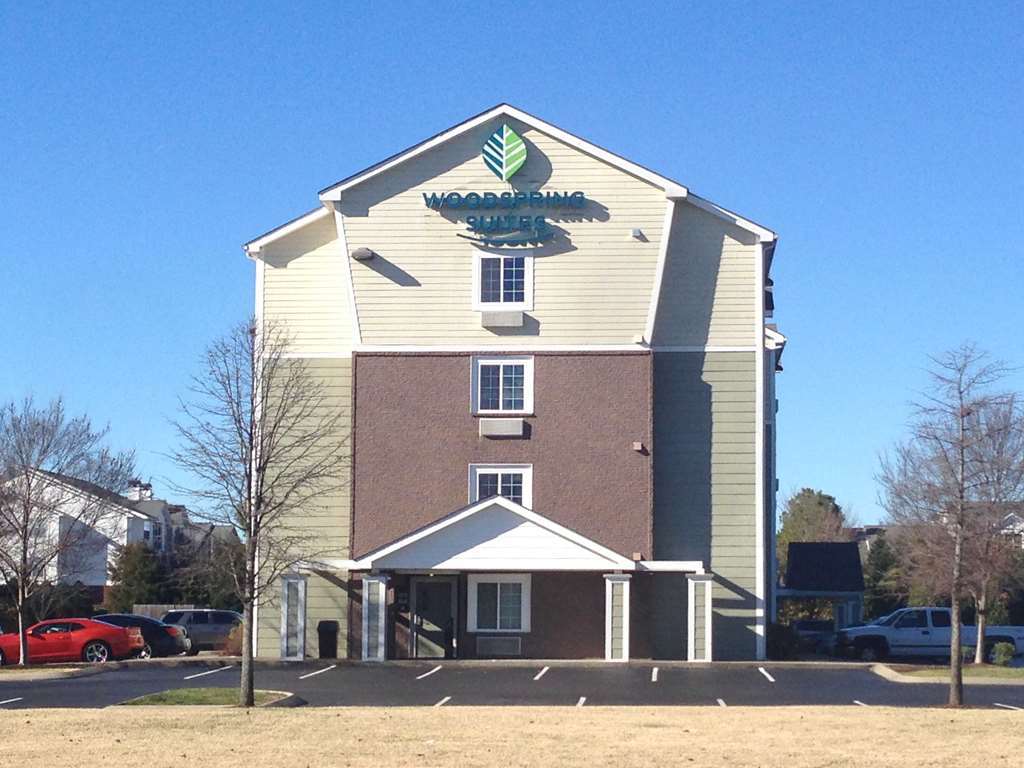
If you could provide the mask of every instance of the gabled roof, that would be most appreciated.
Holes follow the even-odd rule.
[[[99,499],[113,506],[119,507],[125,513],[138,518],[150,519],[150,515],[143,511],[138,509],[132,501],[117,493],[90,482],[64,474],[39,469],[35,471],[45,475],[58,484],[79,493],[87,494]]]
[[[507,103],[501,103],[337,182],[321,190],[319,196],[323,205],[275,228],[244,244],[243,248],[250,255],[254,255],[265,245],[333,212],[333,202],[340,201],[343,192],[413,158],[461,135],[488,121],[503,115],[513,118],[653,185],[663,190],[668,199],[685,199],[692,204],[739,227],[756,235],[761,242],[772,243],[778,238],[774,232],[758,224],[693,193],[680,183],[560,128]]]
[[[339,200],[342,192],[456,137],[502,115],[511,117],[584,152],[607,162],[611,165],[663,189],[668,197],[685,198],[689,191],[681,184],[570,133],[506,103],[502,103],[476,115],[417,144],[344,179],[320,191],[320,200],[325,201]]]
[[[637,566],[632,560],[544,516],[502,497],[491,497],[455,511],[424,527],[348,563],[350,570],[369,570],[374,568],[476,570],[564,570],[633,569]]]
[[[861,592],[865,589],[859,550],[857,542],[793,542],[789,544],[785,585],[785,589],[813,592]]]

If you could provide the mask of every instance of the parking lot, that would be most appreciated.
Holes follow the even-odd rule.
[[[623,665],[539,664],[535,665],[434,663],[410,663],[378,665],[311,663],[257,665],[257,688],[291,692],[284,705],[337,706],[631,706],[785,706],[810,705],[927,707],[944,705],[947,690],[943,684],[906,684],[883,679],[864,666],[722,664],[712,666],[642,663]],[[145,694],[186,687],[230,687],[239,684],[239,666],[211,659],[168,664],[138,662],[75,678],[29,681],[0,675],[0,708],[110,707]],[[967,684],[966,700],[972,706],[1024,711],[1024,686]]]

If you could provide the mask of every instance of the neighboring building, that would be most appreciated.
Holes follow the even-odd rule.
[[[870,525],[872,526],[855,527],[847,529],[849,535],[851,540],[857,543],[865,557],[869,554],[872,547],[879,537],[885,535],[888,526],[880,525]]]
[[[786,339],[765,322],[773,306],[769,274],[777,235],[690,192],[681,185],[508,105],[500,105],[321,191],[318,208],[250,242],[245,249],[256,265],[256,317],[286,326],[296,355],[326,382],[334,406],[342,411],[352,461],[346,488],[296,519],[334,552],[281,579],[278,605],[258,609],[257,654],[290,658],[319,655],[319,623],[338,622],[340,655],[366,659],[437,657],[756,659],[765,655],[765,630],[773,605],[775,490],[775,375]]]
[[[170,557],[177,546],[206,537],[205,528],[192,524],[184,507],[153,498],[151,485],[137,480],[131,481],[127,494],[123,496],[77,478],[46,472],[48,479],[47,495],[51,498],[50,506],[55,512],[51,525],[58,526],[64,541],[74,541],[74,546],[61,552],[50,569],[49,579],[56,583],[74,584],[79,583],[89,588],[98,602],[104,600],[106,588],[110,586],[110,568],[121,548],[128,544],[141,543],[162,556]],[[69,526],[83,526],[82,519],[87,516],[92,525],[80,533],[68,534]]]

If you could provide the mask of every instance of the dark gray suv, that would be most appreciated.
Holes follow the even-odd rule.
[[[190,653],[194,655],[201,650],[223,650],[227,643],[228,637],[233,629],[242,624],[243,616],[233,611],[206,609],[182,609],[168,612],[162,618],[163,623],[180,625],[186,628],[192,644]]]

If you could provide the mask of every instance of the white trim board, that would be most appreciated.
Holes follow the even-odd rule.
[[[357,344],[353,351],[360,353],[484,353],[531,354],[567,352],[679,352],[701,353],[724,352],[755,352],[759,349],[753,345],[649,345],[643,342],[600,344],[547,344],[507,342],[498,344],[485,342],[474,344],[437,345],[423,344]]]
[[[334,209],[334,218],[337,237],[341,247],[344,264],[345,291],[349,309],[352,334],[352,345],[358,345],[362,342],[361,328],[357,303],[355,295],[352,267],[352,260],[349,254],[348,244],[343,215],[335,204]]]
[[[330,214],[331,210],[322,204],[321,206],[267,232],[244,244],[243,249],[250,258],[255,258],[263,247],[292,233]]]
[[[762,243],[755,253],[755,308],[754,332],[761,345],[755,357],[755,544],[755,582],[754,597],[756,659],[762,660],[766,659],[766,595],[767,583],[765,545],[766,496],[765,491],[765,425],[766,353],[763,347],[765,328],[764,305],[764,272],[766,244]]]
[[[340,351],[336,352],[307,352],[285,353],[276,356],[282,359],[346,359],[352,357],[352,351]]]
[[[438,345],[394,344],[360,344],[355,347],[354,352],[367,353],[475,353],[493,354],[498,353],[519,354],[553,352],[577,352],[582,351],[605,352],[646,352],[649,348],[643,343],[594,344],[539,344],[535,342],[521,342],[491,343],[483,342],[474,344],[442,344]]]
[[[644,338],[647,344],[652,344],[655,327],[657,312],[659,306],[663,279],[671,237],[671,232],[676,202],[672,198],[666,202],[666,207],[655,275],[645,328]]]

